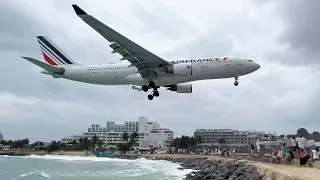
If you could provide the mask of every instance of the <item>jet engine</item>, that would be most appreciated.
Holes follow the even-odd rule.
[[[178,93],[192,93],[192,84],[186,83],[182,84],[172,85],[168,88],[167,89],[167,90],[176,91]]]
[[[190,63],[182,63],[178,64],[174,64],[166,69],[167,74],[168,73],[171,73],[175,75],[182,76],[191,76],[192,74],[192,64]]]

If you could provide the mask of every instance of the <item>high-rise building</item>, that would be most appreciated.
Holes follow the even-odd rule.
[[[0,134],[0,142],[3,141],[3,136],[1,131]]]
[[[154,129],[149,132],[146,132],[144,138],[139,140],[139,147],[142,148],[148,148],[152,147],[163,148],[167,149],[170,148],[171,143],[173,140],[174,136],[174,132],[169,129],[164,128],[160,128],[158,129]]]
[[[222,138],[225,142],[224,143],[229,145],[232,146],[242,146],[247,145],[250,143],[255,143],[257,139],[266,134],[265,132],[259,131],[242,131],[231,129],[196,129],[195,133],[194,131],[194,136],[200,136],[202,141],[201,141],[203,145],[207,145],[210,146],[219,144],[219,141],[220,143]]]
[[[79,140],[81,138],[91,138],[95,135],[99,137],[100,140],[107,144],[112,144],[123,143],[123,135],[126,131],[129,135],[133,133],[133,132],[137,132],[139,136],[139,142],[143,142],[140,140],[149,135],[150,131],[151,132],[151,136],[149,137],[154,137],[157,135],[154,135],[156,131],[152,131],[155,129],[162,131],[158,122],[149,122],[146,116],[140,116],[138,120],[139,121],[126,121],[122,124],[118,124],[117,125],[115,121],[108,121],[106,122],[106,126],[102,126],[99,124],[91,124],[91,125],[87,130],[87,132],[85,132],[81,135],[75,135],[63,138],[61,141],[65,143],[75,140]],[[167,144],[168,143],[163,141],[167,139],[168,135],[165,133],[158,133],[157,137],[162,140],[162,142],[161,143],[157,143],[155,144],[159,144],[166,146]],[[164,131],[168,131],[172,132],[172,136],[173,136],[173,132],[168,129],[164,130],[163,128]],[[161,135],[166,136],[166,138],[159,138]],[[168,139],[172,141],[173,137],[169,136],[171,137]]]

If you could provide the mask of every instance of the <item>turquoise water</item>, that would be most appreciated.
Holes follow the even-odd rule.
[[[107,158],[87,157],[57,156],[39,156],[31,155],[33,156],[19,157],[0,156],[0,180],[43,180],[47,179],[58,180],[130,180],[181,180],[188,173],[192,170],[178,170],[179,164],[163,161],[157,161],[142,159],[134,160],[112,159]]]

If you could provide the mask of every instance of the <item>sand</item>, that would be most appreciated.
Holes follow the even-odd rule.
[[[83,151],[57,151],[53,152],[50,152],[51,155],[61,155],[76,156],[91,156],[91,152],[87,152],[87,153]]]
[[[296,165],[287,165],[275,164],[258,162],[246,160],[243,160],[257,167],[259,172],[262,173],[266,174],[267,179],[270,180],[319,180],[320,178],[320,164],[318,163],[314,163],[314,168],[304,167],[299,167]],[[234,160],[234,159],[218,157],[216,156],[191,155],[183,154],[144,154],[146,155],[141,155],[142,157],[157,158],[162,158],[166,157],[171,158],[196,158],[207,157],[210,159],[215,159]]]

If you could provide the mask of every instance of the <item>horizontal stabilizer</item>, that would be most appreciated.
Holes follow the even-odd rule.
[[[62,68],[60,68],[54,67],[50,65],[35,59],[30,57],[21,57],[28,61],[40,67],[49,72],[53,73],[60,74],[60,75],[64,73],[66,71]]]

